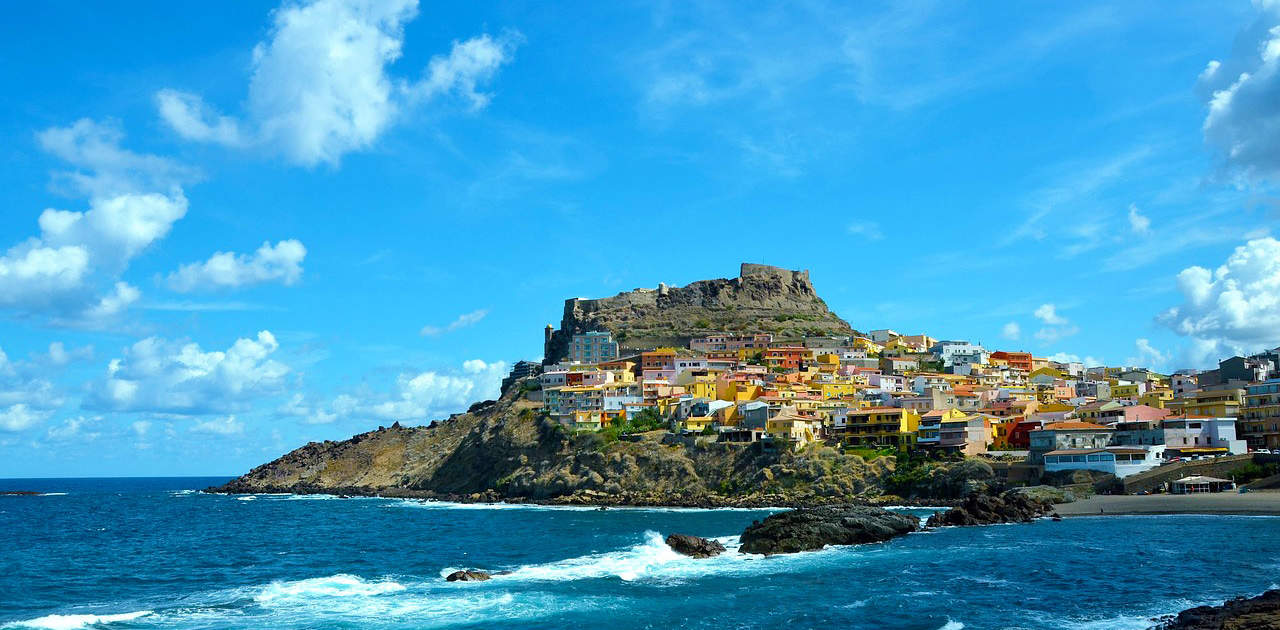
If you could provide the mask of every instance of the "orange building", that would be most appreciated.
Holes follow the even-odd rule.
[[[1033,358],[1032,353],[1020,352],[996,351],[991,353],[990,357],[994,360],[1002,360],[1012,368],[1023,370],[1030,373],[1033,369]]]

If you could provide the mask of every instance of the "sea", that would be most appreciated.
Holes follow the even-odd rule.
[[[474,628],[742,629],[757,628],[881,628],[911,630],[1148,628],[1153,617],[1276,587],[1280,576],[1280,518],[1229,516],[1099,516],[1023,524],[930,530],[882,543],[771,557],[737,553],[738,533],[770,510],[608,509],[491,504],[473,505],[398,499],[276,495],[216,495],[199,492],[225,478],[0,480],[0,490],[34,490],[38,496],[0,496],[0,629]],[[729,552],[711,559],[683,558],[662,542],[672,532],[717,538]],[[484,582],[446,582],[444,576],[460,567],[506,573]],[[901,508],[924,517],[932,510]]]

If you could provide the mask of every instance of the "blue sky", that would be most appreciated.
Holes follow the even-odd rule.
[[[0,234],[0,476],[236,474],[310,440],[338,439],[393,421],[424,423],[491,395],[511,361],[541,356],[541,326],[558,320],[563,298],[734,275],[743,260],[809,270],[822,296],[857,329],[888,328],[1104,363],[1201,368],[1232,352],[1280,345],[1280,243],[1273,238],[1280,151],[1280,10],[1274,2],[1026,5],[1022,3],[825,4],[745,8],[739,3],[465,3],[458,5],[323,0],[304,3],[39,3],[16,8],[0,27],[3,221]]]

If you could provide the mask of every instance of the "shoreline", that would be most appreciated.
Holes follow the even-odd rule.
[[[372,489],[366,488],[266,487],[257,488],[231,484],[202,489],[203,493],[231,495],[244,494],[326,495],[340,497],[362,497],[421,500],[468,504],[497,504],[577,507],[622,508],[763,509],[793,509],[826,505],[857,505],[932,508],[949,508],[960,504],[960,500],[927,500],[890,497],[882,501],[844,497],[811,497],[797,498],[770,494],[744,497],[696,496],[673,496],[657,497],[631,494],[611,495],[600,493],[570,495],[544,499],[502,496],[494,492],[467,494],[446,494],[401,488]]]
[[[1163,494],[1149,495],[1097,495],[1070,503],[1054,505],[1058,514],[1063,517],[1199,514],[1206,515],[1280,516],[1280,492],[1257,491],[1244,494],[1232,492],[1178,495]]]

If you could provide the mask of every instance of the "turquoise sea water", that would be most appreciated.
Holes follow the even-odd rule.
[[[785,628],[830,627],[945,630],[995,628],[1146,628],[1152,616],[1275,587],[1280,575],[1280,518],[1181,516],[1087,518],[916,533],[892,542],[770,558],[730,553],[706,561],[679,557],[660,541],[671,531],[720,538],[733,550],[738,532],[768,511],[587,509],[457,505],[386,499],[282,496],[216,496],[193,492],[222,479],[0,480],[0,489],[38,489],[44,496],[0,496],[0,628],[439,628],[443,627],[584,628]],[[441,576],[462,566],[513,572],[484,583],[446,583]]]

